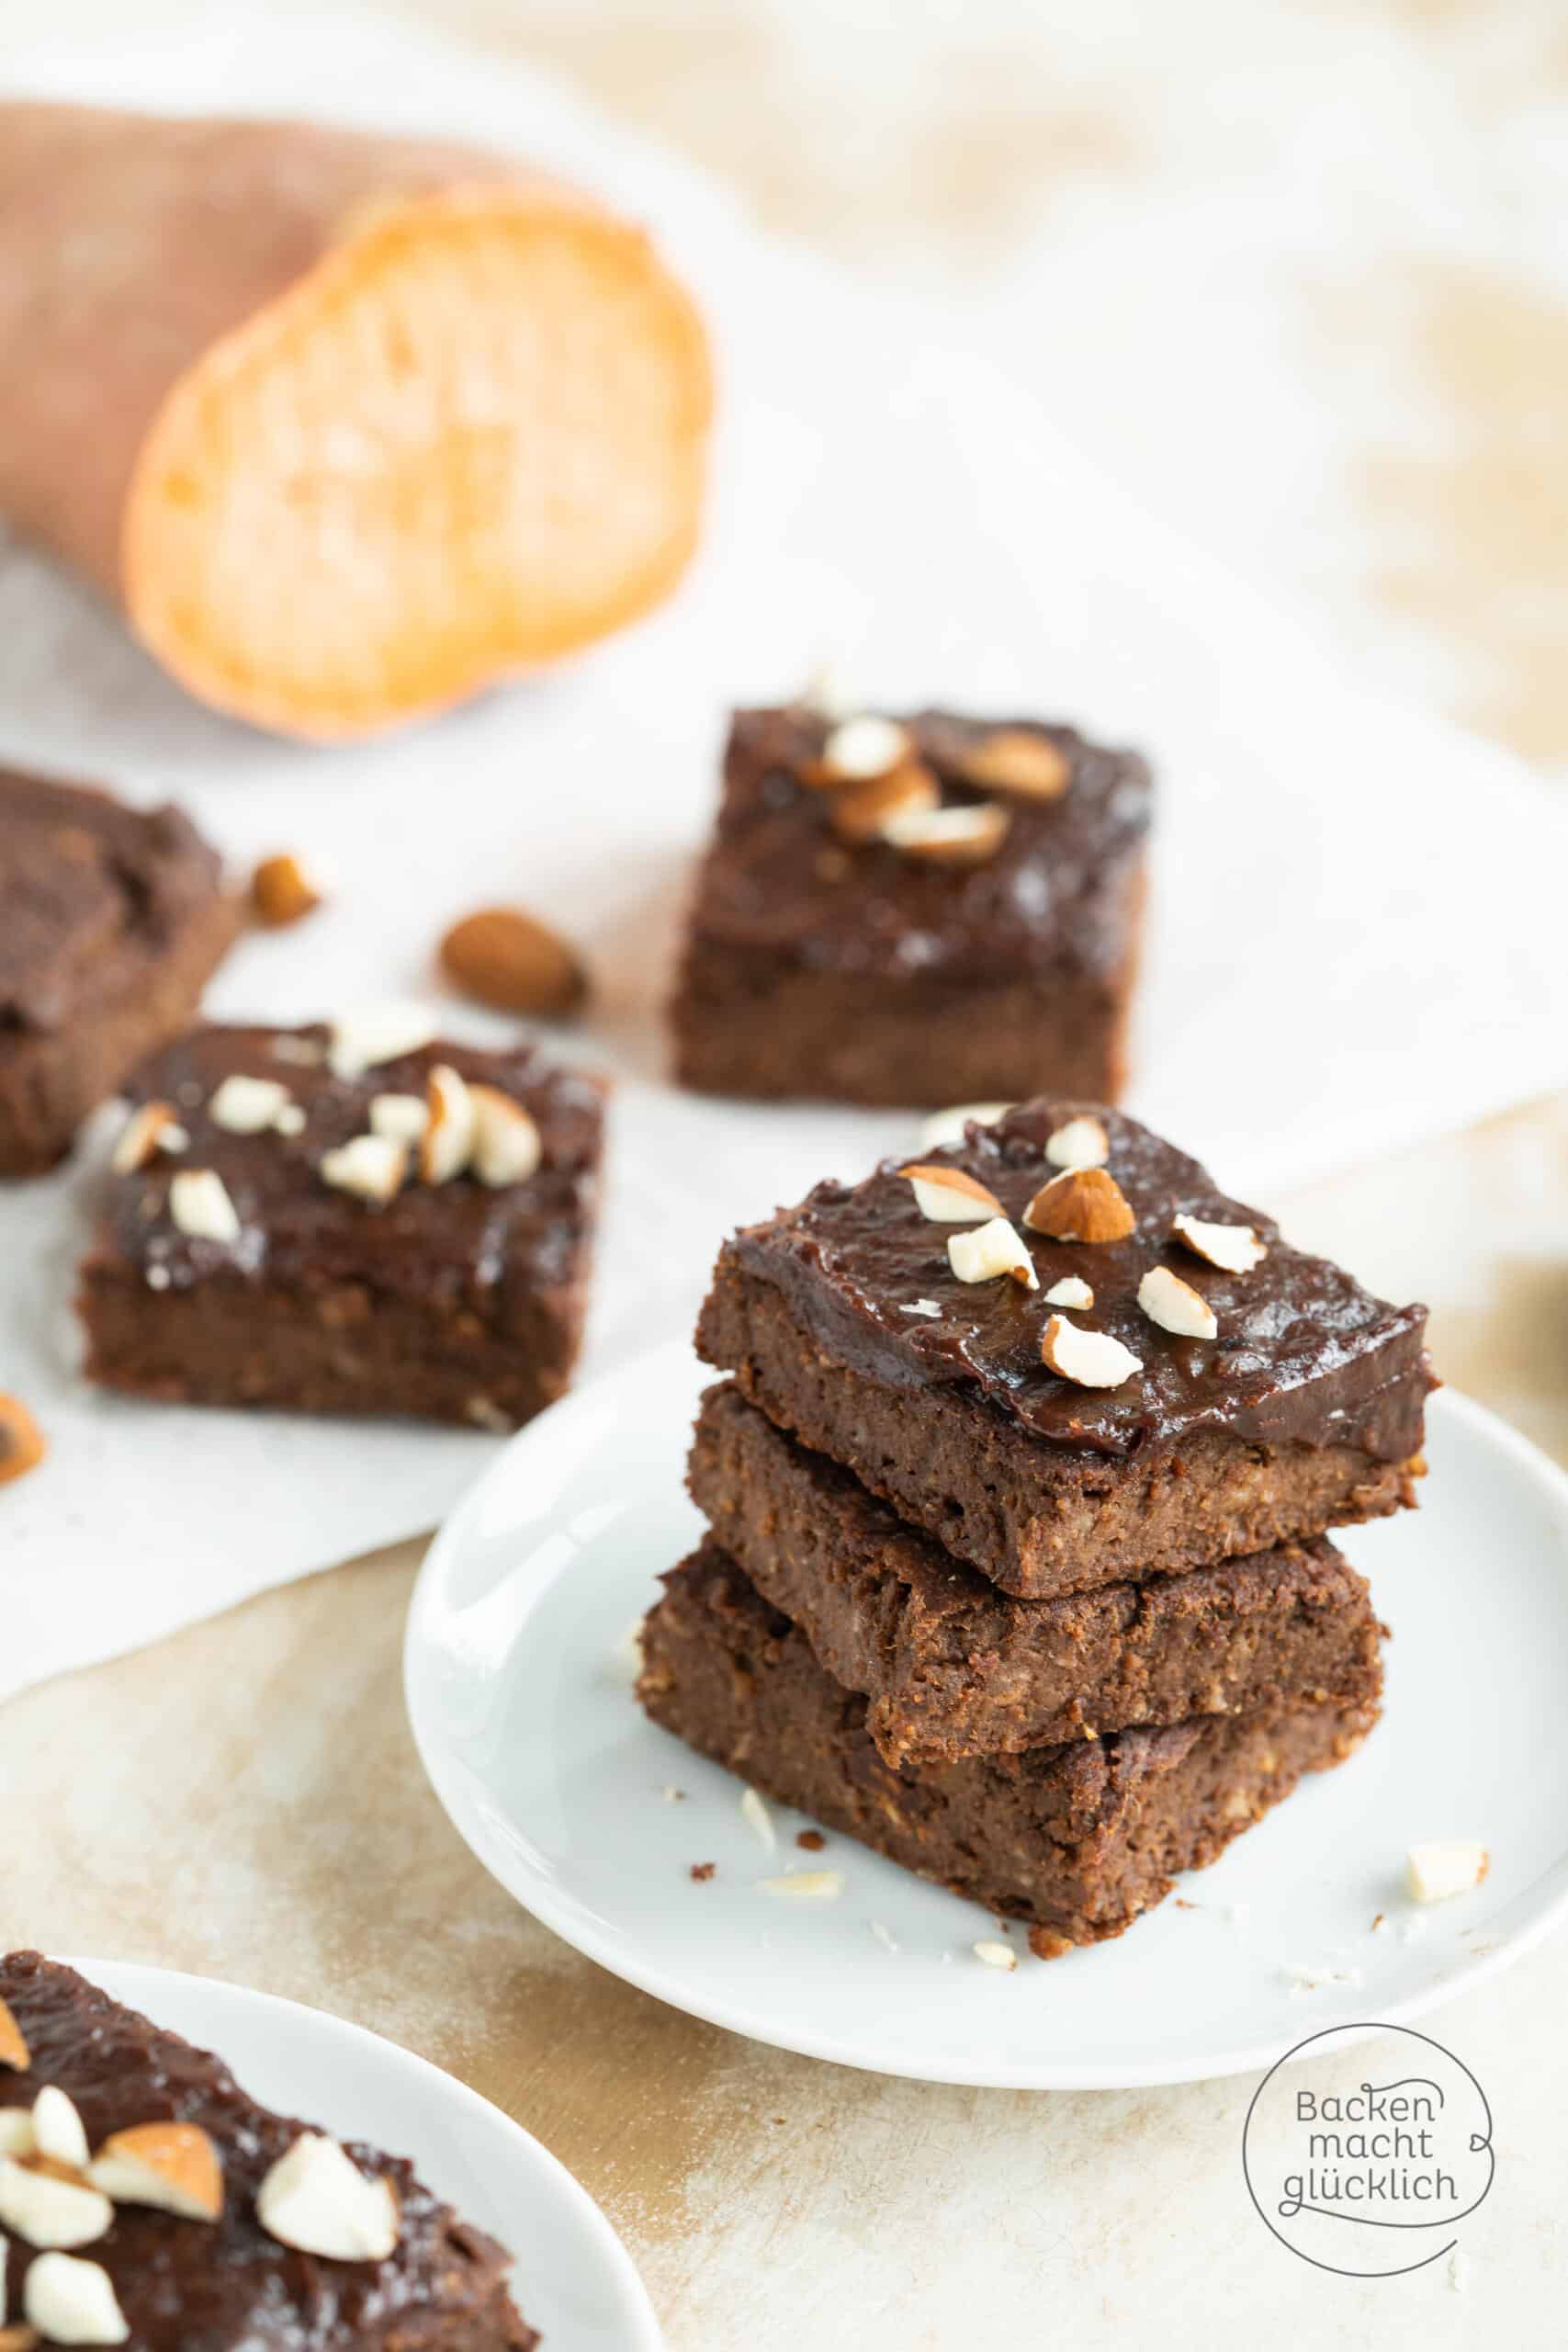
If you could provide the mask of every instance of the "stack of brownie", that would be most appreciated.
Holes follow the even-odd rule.
[[[1324,1533],[1414,1503],[1426,1397],[1425,1309],[1380,1302],[1332,1264],[1290,1247],[1270,1220],[1223,1195],[1201,1167],[1133,1121],[1093,1105],[1034,1101],[910,1168],[888,1161],[857,1186],[831,1182],[725,1244],[698,1330],[699,1353],[731,1376],[703,1398],[689,1480],[711,1530],[648,1617],[641,1698],[652,1718],[770,1794],[1027,1927],[1042,1958],[1114,1935],[1314,1771],[1347,1757],[1377,1720],[1381,1632],[1365,1583]]]

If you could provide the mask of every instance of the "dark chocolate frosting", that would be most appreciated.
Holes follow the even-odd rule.
[[[220,860],[184,816],[172,807],[144,811],[127,807],[101,791],[0,772],[0,1033],[59,1030],[80,1008],[98,1001],[101,977],[129,944],[157,952],[189,912],[213,897],[220,888]]]
[[[944,804],[1003,798],[1012,816],[999,850],[977,866],[938,865],[919,860],[885,842],[847,845],[831,830],[829,793],[799,781],[826,741],[829,721],[802,707],[737,712],[726,756],[724,791],[715,840],[700,873],[693,917],[693,934],[715,944],[769,951],[807,967],[887,978],[933,975],[958,979],[1071,969],[1108,975],[1126,957],[1126,869],[1142,855],[1152,812],[1150,771],[1138,754],[1095,746],[1070,728],[1021,719],[977,720],[930,711],[901,721],[941,783]],[[1068,789],[1050,802],[989,793],[964,783],[954,763],[964,746],[1003,729],[1034,735],[1061,748],[1071,768]]]
[[[835,1362],[901,1387],[953,1383],[1051,1443],[1118,1456],[1175,1449],[1198,1430],[1224,1430],[1252,1442],[1358,1443],[1382,1460],[1404,1461],[1418,1450],[1428,1377],[1423,1352],[1426,1308],[1393,1306],[1371,1295],[1339,1268],[1286,1244],[1274,1221],[1223,1194],[1201,1166],[1129,1118],[1091,1104],[1037,1102],[1019,1107],[992,1127],[969,1126],[963,1145],[912,1157],[964,1169],[993,1192],[1030,1248],[1041,1287],[1032,1292],[1008,1277],[965,1284],[950,1272],[945,1244],[959,1227],[926,1220],[893,1159],[860,1184],[819,1183],[799,1205],[739,1233],[728,1246],[745,1272],[778,1285],[803,1328]],[[1133,1236],[1109,1246],[1048,1240],[1023,1228],[1022,1211],[1055,1170],[1043,1154],[1047,1136],[1084,1111],[1102,1120],[1111,1142],[1109,1167],[1137,1220]],[[1116,1389],[1088,1389],[1049,1372],[1040,1357],[1048,1289],[1067,1274],[1082,1277],[1095,1293],[1092,1310],[1066,1310],[1074,1323],[1115,1336],[1143,1366]],[[1166,1264],[1212,1306],[1220,1327],[1213,1341],[1177,1337],[1154,1324],[1136,1302],[1143,1273]],[[1208,1265],[1171,1237],[1176,1215],[1253,1227],[1269,1253],[1251,1272],[1233,1275]]]
[[[106,2236],[76,2250],[108,2271],[135,2346],[164,2352],[333,2352],[353,2346],[484,2344],[525,2348],[536,2342],[505,2301],[506,2255],[492,2240],[465,2224],[417,2178],[410,2163],[359,2143],[346,2143],[361,2170],[391,2182],[400,2211],[400,2240],[393,2256],[382,2262],[342,2263],[301,2254],[270,2238],[254,2215],[255,2192],[271,2166],[309,2126],[268,2111],[244,2094],[222,2062],[118,2004],[74,1972],[30,1952],[0,1958],[0,1990],[30,2050],[31,2070],[20,2075],[0,2066],[0,2104],[29,2105],[46,2085],[59,2086],[77,2106],[91,2146],[137,2123],[175,2119],[205,2129],[218,2147],[224,2175],[224,2211],[216,2224],[123,2204]],[[18,2315],[30,2248],[16,2240],[8,2262],[11,2313]],[[449,2312],[453,2324],[445,2331],[434,2323]],[[483,2334],[464,2325],[483,2320]]]
[[[348,1078],[336,1077],[324,1062],[328,1030],[209,1025],[197,1029],[142,1064],[128,1090],[134,1101],[167,1101],[189,1138],[188,1147],[112,1181],[100,1254],[106,1246],[175,1289],[216,1274],[323,1287],[349,1283],[434,1302],[469,1302],[503,1321],[508,1295],[528,1298],[578,1276],[597,1188],[604,1094],[593,1078],[552,1066],[529,1046],[494,1051],[439,1041]],[[467,1174],[434,1187],[409,1180],[387,1206],[375,1206],[328,1184],[318,1170],[323,1155],[369,1129],[371,1101],[379,1094],[423,1094],[431,1067],[446,1062],[468,1081],[492,1086],[524,1106],[538,1126],[543,1154],[537,1172],[521,1183],[491,1189]],[[214,1125],[209,1106],[222,1079],[236,1073],[280,1081],[306,1118],[300,1134],[234,1134]],[[222,1179],[243,1230],[234,1245],[187,1236],[172,1222],[168,1192],[176,1172],[210,1168]],[[314,1052],[323,1058],[306,1064],[279,1055]]]

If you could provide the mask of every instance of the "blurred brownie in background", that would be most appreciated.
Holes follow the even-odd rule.
[[[146,1397],[172,1401],[420,1416],[505,1432],[562,1394],[579,1351],[596,1226],[604,1100],[597,1080],[550,1065],[529,1046],[491,1051],[437,1040],[417,1008],[390,1008],[330,1026],[200,1028],[141,1066],[130,1087],[135,1104],[115,1150],[108,1201],[80,1282],[89,1378]]]
[[[838,720],[803,705],[738,712],[729,735],[716,833],[698,876],[672,1017],[678,1080],[697,1091],[757,1098],[820,1097],[874,1105],[922,1105],[1055,1093],[1113,1101],[1125,1080],[1127,1025],[1138,960],[1152,789],[1148,767],[1135,753],[1100,748],[1067,727],[1024,720],[985,721],[931,711],[899,720],[869,712]]]
[[[223,890],[219,857],[177,808],[134,809],[101,791],[0,772],[0,1176],[25,1176],[47,1170],[65,1155],[84,1117],[112,1094],[141,1057],[187,1025],[208,980],[240,928],[240,903]]]

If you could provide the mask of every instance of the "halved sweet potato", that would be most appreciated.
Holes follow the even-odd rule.
[[[361,737],[449,704],[492,679],[567,654],[645,613],[669,591],[693,551],[699,522],[712,392],[706,340],[694,305],[641,231],[578,192],[464,147],[282,123],[170,120],[89,108],[8,103],[0,118],[0,513],[115,596],[153,654],[203,700],[291,736]]]

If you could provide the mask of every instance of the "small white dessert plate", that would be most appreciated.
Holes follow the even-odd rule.
[[[525,2319],[550,2344],[581,2352],[661,2352],[662,2339],[651,2305],[626,2250],[593,2201],[555,2158],[494,2106],[425,2061],[373,2033],[324,2013],[230,1984],[142,1965],[80,1959],[69,1963],[118,1999],[221,2058],[247,2091],[265,2106],[321,2124],[337,2138],[365,2140],[412,2161],[422,2178],[466,2220],[491,2234],[513,2253],[514,2296]]]
[[[1347,1766],[1303,1781],[1294,1796],[1120,1939],[1043,1964],[1021,1953],[1012,1973],[979,1961],[973,1945],[999,1934],[989,1916],[833,1834],[820,1856],[795,1847],[803,1818],[769,1807],[776,1853],[739,1809],[740,1783],[643,1719],[632,1696],[631,1630],[701,1526],[682,1486],[684,1457],[705,1372],[674,1344],[581,1390],[520,1433],[442,1528],[419,1577],[408,1629],[404,1677],[414,1736],[437,1795],[474,1852],[529,1911],[592,1959],[658,1996],[721,2026],[802,2052],[905,2076],[1004,2087],[1134,2087],[1260,2069],[1322,2028],[1413,2020],[1519,1955],[1568,1905],[1568,1477],[1477,1405],[1444,1390],[1431,1400],[1423,1509],[1344,1537],[1392,1631],[1384,1720]],[[1492,1867],[1476,1892],[1422,1909],[1404,1895],[1404,1859],[1411,1843],[1449,1838],[1483,1841]],[[845,1880],[837,1899],[783,1901],[757,1882],[793,1870],[832,1866]]]

